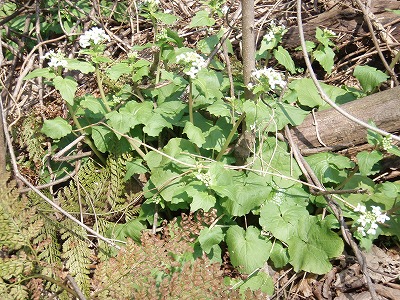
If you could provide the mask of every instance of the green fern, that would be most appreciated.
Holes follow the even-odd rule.
[[[90,280],[89,276],[90,272],[90,258],[93,254],[89,248],[88,238],[85,230],[68,219],[61,223],[66,227],[60,231],[62,232],[61,238],[63,239],[62,253],[62,257],[65,261],[65,266],[74,278],[81,289],[86,295],[89,295],[90,289]]]

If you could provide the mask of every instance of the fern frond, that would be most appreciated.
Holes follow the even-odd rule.
[[[27,147],[28,154],[29,160],[34,162],[37,167],[42,165],[41,161],[45,154],[45,150],[43,148],[42,143],[45,139],[44,135],[40,133],[40,125],[37,119],[33,116],[29,116],[23,120],[22,124],[19,128],[19,132],[17,140],[21,147]]]
[[[121,197],[123,193],[125,186],[123,181],[125,174],[125,167],[121,158],[117,158],[110,156],[107,160],[107,165],[109,172],[110,176],[109,187],[108,199],[107,199],[110,204],[112,209],[117,209],[122,206],[120,205],[125,203],[125,199]]]
[[[86,231],[69,220],[65,220],[62,222],[65,227],[70,229],[64,229],[61,238],[64,240],[62,248],[63,252],[62,254],[62,258],[65,259],[65,265],[66,267],[74,278],[81,289],[86,295],[89,295],[90,287],[90,280],[89,276],[90,272],[90,257],[93,255],[89,247],[88,239]]]

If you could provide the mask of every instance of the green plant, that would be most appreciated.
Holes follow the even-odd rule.
[[[200,280],[209,284],[210,297],[225,295],[226,291],[219,264],[226,246],[231,264],[243,274],[250,275],[247,281],[232,280],[245,294],[247,289],[273,294],[272,278],[263,270],[268,263],[278,269],[291,265],[294,270],[324,275],[332,268],[330,260],[340,255],[344,247],[338,223],[330,213],[327,217],[322,211],[329,209],[324,198],[313,194],[303,179],[301,170],[291,157],[291,150],[285,141],[278,140],[278,132],[288,125],[298,126],[313,108],[328,108],[311,80],[300,76],[301,71],[281,42],[286,28],[272,23],[257,52],[257,68],[252,75],[252,82],[245,87],[242,76],[234,76],[231,83],[225,62],[216,56],[207,58],[220,39],[220,34],[205,37],[199,41],[199,51],[189,48],[173,27],[176,17],[160,12],[157,1],[147,1],[140,10],[141,16],[153,24],[153,42],[135,47],[125,57],[116,59],[105,51],[111,39],[104,29],[94,27],[79,36],[80,51],[78,59],[67,59],[61,51],[50,51],[45,56],[48,67],[35,70],[26,76],[26,81],[43,76],[55,88],[66,103],[69,115],[67,119],[59,117],[44,120],[41,132],[52,140],[51,151],[61,150],[79,135],[96,156],[92,159],[83,159],[81,168],[74,180],[57,192],[57,200],[68,210],[79,216],[101,233],[127,247],[119,252],[100,241],[96,242],[102,262],[96,269],[94,283],[90,281],[90,260],[94,250],[88,246],[90,238],[86,232],[69,221],[46,215],[50,207],[38,204],[38,199],[31,195],[49,228],[42,240],[52,240],[40,253],[42,261],[59,266],[62,260],[86,296],[93,292],[100,298],[114,298],[175,296],[189,290],[194,295],[205,295],[196,283]],[[354,226],[353,231],[363,247],[368,248],[379,234],[399,235],[396,199],[400,192],[398,183],[376,183],[367,177],[377,173],[377,165],[385,153],[399,154],[398,148],[390,144],[389,137],[382,137],[369,132],[369,139],[376,147],[375,151],[359,153],[356,163],[344,156],[332,153],[315,154],[305,158],[317,177],[328,191],[367,189],[371,194],[346,194],[335,197],[347,218]],[[203,225],[199,232],[186,236],[184,242],[175,239],[179,230],[160,238],[140,233],[149,226],[163,228],[164,219],[171,219],[182,211],[215,213],[214,220]],[[365,75],[371,70],[364,66],[356,69],[354,74],[364,91],[322,84],[324,91],[338,104],[350,101],[373,90],[387,78],[377,70],[372,77]],[[317,29],[318,45],[309,44],[314,57],[328,74],[333,68],[332,32]],[[77,97],[78,80],[66,73],[66,68],[93,79],[100,94],[96,96],[90,92]],[[142,193],[143,201],[139,208],[133,200],[134,195],[125,195],[126,187],[137,174],[147,174]],[[204,10],[196,13],[188,26],[207,28],[216,24],[213,15]],[[362,229],[364,208],[381,207],[387,215],[376,213],[368,228]],[[245,88],[252,89],[254,99],[243,98]],[[214,1],[211,8],[217,12],[221,6],[221,1]],[[233,85],[236,97],[225,98]],[[204,271],[213,272],[215,281],[205,277]],[[143,52],[151,50],[152,58],[144,58]],[[376,220],[389,226],[376,228]],[[77,145],[70,151],[79,151]]]

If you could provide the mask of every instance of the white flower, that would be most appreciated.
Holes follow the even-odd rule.
[[[392,137],[389,135],[385,137],[382,140],[381,145],[382,143],[382,148],[386,151],[387,151],[392,148]]]
[[[268,42],[272,41],[275,37],[275,35],[273,31],[269,31],[266,35],[264,35],[263,39],[267,41]]]
[[[323,33],[325,33],[332,36],[336,36],[336,33],[331,30],[327,29],[322,30],[325,32]]]
[[[102,42],[106,41],[110,41],[110,37],[107,35],[103,29],[97,27],[93,27],[82,35],[80,37],[79,43],[82,48],[85,48],[91,45],[91,41],[94,44],[99,44]]]
[[[382,223],[384,223],[386,220],[390,220],[390,216],[389,218],[386,214],[387,213],[383,214],[382,214],[376,217],[376,221]]]
[[[355,212],[359,212],[364,213],[366,212],[366,207],[364,205],[360,205],[360,203],[358,203],[356,208],[354,210]]]
[[[229,8],[227,5],[224,5],[221,10],[222,13],[225,14],[228,12]]]
[[[360,234],[361,233],[362,236],[365,236],[366,234],[363,227],[358,227],[357,230]]]
[[[377,216],[381,215],[381,208],[378,206],[371,206],[372,208],[372,213]]]
[[[263,69],[257,70],[252,72],[252,76],[259,81],[263,79],[267,79],[270,87],[273,91],[277,86],[283,87],[281,88],[285,87],[286,83],[282,78],[281,74],[273,69],[264,67]]]
[[[379,226],[378,227],[378,222],[380,223],[384,223],[385,221],[390,219],[387,215],[382,213],[381,208],[378,206],[371,206],[371,211],[367,211],[366,207],[364,205],[358,204],[356,208],[353,210],[356,212],[361,212],[361,214],[356,223],[362,225],[358,227],[357,230],[362,236],[369,235],[375,235]],[[366,234],[365,230],[367,230]]]
[[[142,3],[144,4],[158,6],[160,3],[160,1],[158,0],[143,0]]]
[[[359,219],[356,221],[359,223],[364,227],[366,226],[366,224],[370,222],[370,219],[367,219],[365,215],[361,215]]]
[[[198,54],[194,52],[186,52],[177,56],[176,59],[177,62],[182,64],[186,67],[184,71],[185,74],[190,76],[191,78],[195,78],[197,74],[201,69],[206,67],[206,63],[203,57]]]
[[[65,56],[59,49],[56,54],[53,50],[51,50],[45,54],[42,58],[45,59],[49,59],[48,66],[50,67],[57,68],[61,66],[62,67],[67,67],[67,61],[65,60]]]

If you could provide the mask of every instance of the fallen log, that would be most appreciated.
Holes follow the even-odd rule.
[[[331,109],[316,112],[314,116],[310,114],[300,125],[291,129],[294,141],[301,150],[320,148],[324,147],[320,140],[327,146],[337,150],[352,147],[363,144],[367,142],[367,130],[363,127],[348,119],[331,107]],[[391,89],[373,94],[339,106],[344,110],[364,122],[373,121],[379,128],[392,133],[400,131],[400,87],[396,87]],[[316,134],[318,129],[319,138]]]

